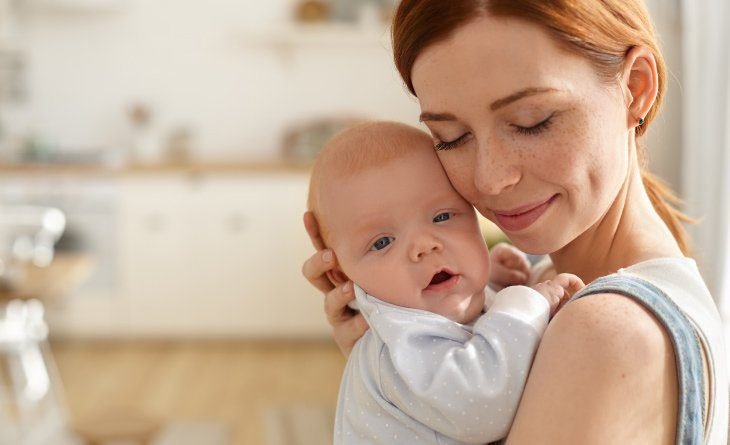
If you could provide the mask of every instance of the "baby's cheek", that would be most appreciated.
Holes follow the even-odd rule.
[[[473,247],[473,257],[471,260],[472,267],[475,269],[476,283],[475,282],[477,288],[483,288],[487,284],[492,266],[490,262],[489,253],[483,239],[481,238],[472,242]]]
[[[409,276],[402,266],[400,266],[394,261],[379,258],[375,260],[362,261],[356,266],[356,270],[353,273],[354,279],[352,280],[362,287],[367,293],[395,304],[403,305],[401,301],[394,301],[393,298],[405,298],[409,291],[408,282]]]

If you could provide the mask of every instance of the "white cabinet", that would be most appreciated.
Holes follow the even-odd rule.
[[[122,180],[120,210],[121,219],[119,236],[121,289],[132,335],[182,335],[313,336],[328,335],[329,329],[322,311],[321,297],[301,276],[301,263],[313,251],[300,220],[304,210],[308,177],[306,173],[267,173],[229,175],[211,174],[147,176],[130,176]]]

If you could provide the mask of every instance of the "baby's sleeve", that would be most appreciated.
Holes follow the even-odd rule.
[[[371,319],[371,325],[385,343],[380,359],[380,389],[385,398],[413,418],[450,439],[471,443],[489,442],[505,437],[512,423],[537,346],[548,322],[549,305],[541,295],[532,289],[522,286],[513,286],[500,291],[488,311],[477,320],[471,333],[455,323],[444,323],[436,317],[424,321],[418,317],[408,321],[385,313]]]

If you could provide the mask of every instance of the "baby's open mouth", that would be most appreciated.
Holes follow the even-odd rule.
[[[448,280],[453,276],[451,273],[445,271],[441,271],[437,273],[436,273],[433,277],[428,286],[437,285],[444,282]]]

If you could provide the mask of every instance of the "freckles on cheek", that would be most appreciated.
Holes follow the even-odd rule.
[[[600,142],[594,126],[582,113],[570,113],[570,124],[557,129],[555,135],[555,143],[559,148],[553,152],[557,155],[557,166],[566,177],[577,178],[589,176],[595,169],[596,165],[600,166],[600,157],[595,150]]]

